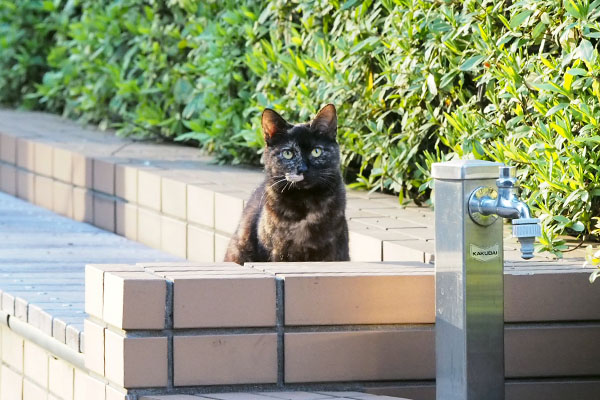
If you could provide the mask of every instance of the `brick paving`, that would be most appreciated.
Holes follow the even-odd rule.
[[[303,391],[293,392],[288,391],[286,392],[234,393],[219,393],[196,395],[176,395],[144,396],[139,400],[195,400],[199,399],[212,400],[383,400],[387,399],[404,400],[410,400],[402,398],[386,396],[381,396],[359,392],[307,392]]]
[[[0,192],[0,289],[2,293],[2,310],[41,329],[75,349],[79,349],[79,335],[66,334],[67,326],[80,332],[83,328],[84,312],[84,268],[86,263],[133,263],[147,261],[178,261],[178,258],[84,223],[77,222]]]

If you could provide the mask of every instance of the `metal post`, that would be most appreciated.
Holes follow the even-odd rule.
[[[496,187],[500,164],[474,160],[433,164],[432,174],[435,180],[436,272],[436,388],[438,400],[504,400],[504,342],[503,253],[502,219],[490,215],[488,220],[475,222],[469,214],[468,204],[470,197],[478,187]]]

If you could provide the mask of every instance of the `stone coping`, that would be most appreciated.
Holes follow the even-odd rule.
[[[77,222],[0,192],[0,276],[1,310],[28,323],[77,351],[81,352],[80,337],[83,330],[84,310],[84,268],[86,263],[93,262],[105,263],[153,261],[176,261],[178,258],[84,223]]]
[[[170,144],[138,142],[77,124],[51,114],[5,110],[0,110],[0,189],[72,218],[95,224],[100,227],[192,261],[221,261],[230,237],[235,230],[245,203],[254,189],[263,178],[259,168],[237,167],[215,165],[211,158],[203,155],[198,149]],[[434,244],[434,220],[432,209],[409,205],[401,208],[395,196],[349,190],[346,214],[349,221],[351,260],[356,261],[408,261],[433,262]],[[505,260],[519,260],[518,246],[506,230]],[[575,265],[583,261],[583,248],[565,254]],[[543,254],[528,262],[546,261],[551,255]]]

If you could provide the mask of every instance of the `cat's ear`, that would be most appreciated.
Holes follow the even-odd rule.
[[[262,116],[262,124],[263,134],[266,141],[268,141],[272,139],[274,135],[279,134],[285,134],[291,126],[288,122],[283,119],[278,113],[271,109],[268,108],[263,111]]]
[[[310,125],[312,129],[317,131],[335,140],[337,133],[337,115],[335,106],[332,104],[328,104],[320,110],[312,121]]]

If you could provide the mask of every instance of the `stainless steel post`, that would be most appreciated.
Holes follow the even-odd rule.
[[[502,218],[481,215],[483,224],[476,223],[469,213],[469,200],[476,188],[495,188],[501,164],[474,160],[433,164],[432,174],[435,180],[436,272],[436,388],[438,400],[504,400],[504,358],[503,257]]]

